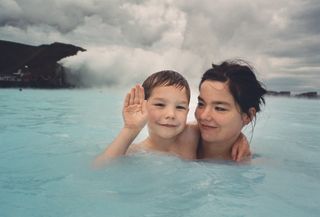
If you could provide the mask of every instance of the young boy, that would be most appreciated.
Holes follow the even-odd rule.
[[[124,155],[128,152],[132,152],[143,149],[143,150],[156,151],[170,153],[185,159],[196,159],[198,143],[200,134],[197,125],[186,124],[189,109],[190,95],[190,89],[187,81],[182,75],[174,71],[167,70],[154,73],[145,80],[142,86],[136,85],[126,96],[123,109],[124,126],[116,138],[105,150],[105,151],[96,158],[93,164],[94,167],[101,167],[110,159]],[[130,145],[147,122],[149,136],[138,144]],[[239,151],[238,155],[248,151],[248,142],[240,140],[234,146],[233,152]]]

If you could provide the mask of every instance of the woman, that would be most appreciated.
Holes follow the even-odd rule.
[[[219,65],[215,65],[203,74],[199,87],[200,93],[198,99],[198,105],[196,109],[195,114],[201,134],[201,140],[198,149],[197,155],[199,159],[221,159],[228,160],[232,159],[231,155],[232,147],[239,136],[243,127],[248,124],[254,122],[256,115],[260,110],[260,106],[265,103],[263,96],[266,92],[256,77],[250,65],[241,60],[236,60],[232,61],[226,61]]]

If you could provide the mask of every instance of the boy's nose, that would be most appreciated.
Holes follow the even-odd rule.
[[[175,117],[175,109],[171,108],[167,108],[166,111],[165,117],[168,119],[174,119]]]

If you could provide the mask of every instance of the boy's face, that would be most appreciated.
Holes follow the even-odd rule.
[[[184,130],[186,123],[187,116],[189,109],[189,104],[185,88],[181,89],[174,86],[159,86],[154,88],[147,102],[148,118],[148,124],[149,132],[150,136],[154,136],[159,137],[165,139],[172,139]]]

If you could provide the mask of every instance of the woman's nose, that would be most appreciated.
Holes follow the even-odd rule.
[[[202,109],[200,113],[200,118],[201,120],[205,120],[207,121],[211,120],[212,116],[211,115],[210,109],[207,107],[203,109]]]

